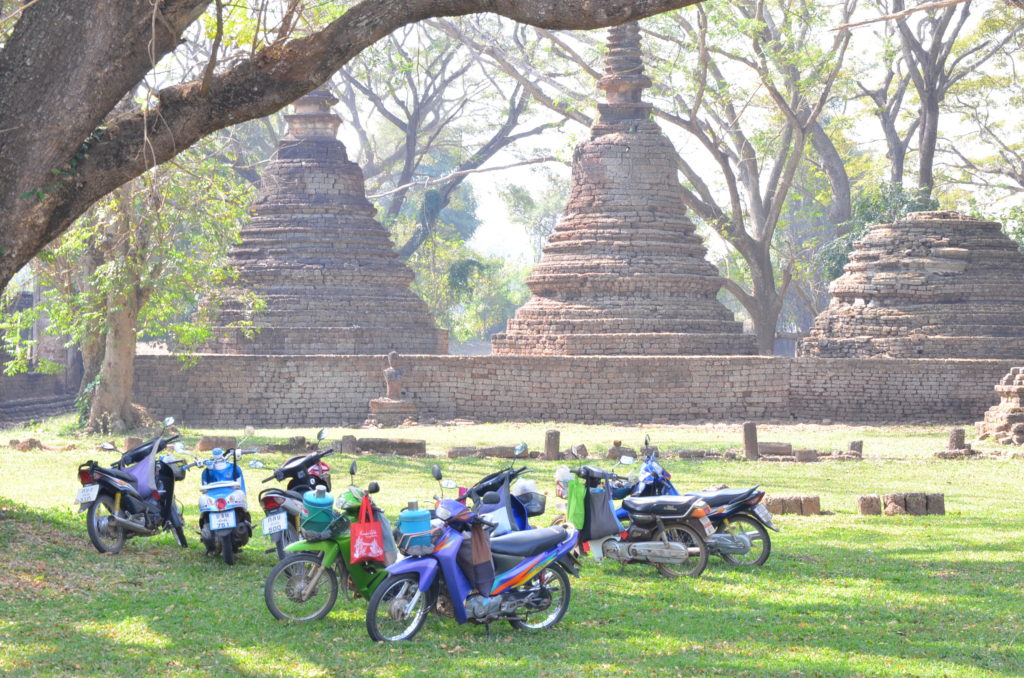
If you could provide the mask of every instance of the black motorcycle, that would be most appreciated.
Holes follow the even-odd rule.
[[[108,467],[101,466],[92,459],[79,466],[78,476],[83,486],[75,496],[81,511],[87,511],[87,527],[90,540],[100,553],[119,553],[129,538],[140,536],[152,536],[164,530],[171,530],[180,546],[187,547],[181,511],[174,497],[174,484],[185,477],[185,462],[169,454],[159,455],[167,446],[179,439],[179,435],[165,436],[168,428],[174,424],[174,419],[169,417],[163,421],[163,428],[158,436],[124,453],[119,460]],[[116,451],[115,446],[105,442],[100,448],[109,451]],[[180,443],[173,448],[180,454],[183,448]]]
[[[298,540],[300,536],[300,525],[303,512],[303,494],[319,485],[325,486],[327,490],[331,490],[330,466],[322,462],[323,458],[333,453],[334,449],[329,449],[291,457],[269,477],[263,479],[263,484],[272,481],[287,482],[285,488],[266,488],[259,493],[259,501],[266,515],[261,524],[263,535],[269,537],[274,545],[267,552],[276,551],[280,561],[288,554],[283,550],[287,545]],[[317,444],[325,438],[326,433],[322,428],[317,434]]]

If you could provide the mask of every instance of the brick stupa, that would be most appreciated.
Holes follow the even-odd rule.
[[[1024,256],[1002,231],[999,223],[972,219],[955,212],[917,212],[895,223],[874,225],[854,246],[843,274],[830,284],[830,304],[816,319],[800,350],[803,356],[830,358],[927,358],[1006,359],[1024,358],[1024,313],[1020,312],[1024,291]]]
[[[398,259],[384,226],[374,219],[375,210],[366,197],[362,170],[348,159],[343,144],[335,137],[341,119],[329,110],[337,100],[321,89],[294,102],[294,113],[285,116],[289,132],[281,139],[275,157],[262,177],[260,192],[251,207],[252,219],[242,230],[242,242],[231,250],[231,259],[240,274],[241,284],[255,291],[266,303],[266,309],[253,319],[261,331],[250,340],[231,330],[209,348],[214,352],[249,354],[383,354],[393,350],[414,354],[447,353],[447,332],[438,329],[424,302],[409,289],[415,274]],[[223,325],[240,319],[241,308],[227,304],[221,315]]]
[[[1000,397],[1000,403],[987,410],[982,421],[976,423],[979,435],[983,438],[991,437],[1001,444],[1009,444],[1024,445],[1024,367],[1014,367],[1000,382],[995,388]]]
[[[686,213],[677,176],[675,149],[650,117],[651,105],[640,100],[643,90],[652,84],[643,71],[638,24],[630,23],[610,29],[605,74],[597,86],[607,94],[589,139],[575,150],[570,197],[565,213],[543,250],[543,257],[527,280],[532,297],[509,322],[507,330],[491,337],[494,354],[571,355],[647,355],[754,354],[754,337],[742,334],[742,326],[715,297],[724,282],[716,268],[705,259],[706,251]]]

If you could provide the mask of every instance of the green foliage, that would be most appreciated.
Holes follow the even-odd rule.
[[[542,248],[553,231],[564,209],[569,191],[568,180],[549,171],[543,171],[532,174],[535,179],[530,186],[507,184],[500,189],[499,194],[505,203],[513,222],[524,225],[533,247],[535,260],[539,260]]]

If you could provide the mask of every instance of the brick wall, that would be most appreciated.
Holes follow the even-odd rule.
[[[402,356],[404,396],[418,406],[421,418],[467,418],[479,421],[524,420],[633,423],[760,420],[765,421],[832,421],[855,423],[910,422],[972,422],[981,418],[987,408],[999,401],[993,386],[1019,361],[838,359],[830,360],[748,356],[691,357]],[[158,417],[172,415],[188,426],[314,426],[362,423],[368,413],[368,400],[384,395],[383,356],[205,356],[197,367],[183,372],[173,356],[138,356],[134,398]]]

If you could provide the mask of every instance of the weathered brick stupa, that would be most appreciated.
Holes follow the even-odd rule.
[[[367,199],[361,168],[348,160],[343,144],[335,136],[341,119],[329,109],[338,100],[320,89],[295,102],[293,113],[285,116],[289,128],[262,179],[260,191],[252,207],[252,219],[242,232],[242,241],[230,254],[243,283],[265,300],[267,308],[253,319],[262,330],[251,340],[234,331],[210,347],[211,352],[251,354],[383,354],[393,350],[416,354],[447,353],[447,332],[438,329],[424,302],[408,288],[415,275],[398,259],[385,228],[374,219],[375,210]],[[223,325],[241,319],[241,307],[227,305],[222,314]]]
[[[1024,358],[1024,314],[1020,311],[1024,294],[1024,256],[996,222],[975,220],[954,212],[914,212],[896,223],[874,225],[854,246],[843,274],[830,284],[830,305],[816,318],[808,336],[801,342],[801,355],[828,358],[929,358],[1008,359]]]
[[[1000,403],[987,410],[982,421],[975,424],[982,439],[990,437],[1003,444],[1024,444],[1024,367],[1014,367],[1000,382],[995,388],[1000,397]]]
[[[542,259],[527,280],[533,296],[509,322],[507,330],[492,337],[492,350],[497,354],[606,355],[754,354],[754,340],[715,297],[724,281],[705,257],[706,251],[686,214],[677,177],[674,148],[650,117],[651,105],[641,100],[642,91],[652,83],[644,74],[637,23],[630,23],[610,29],[605,74],[597,86],[607,94],[589,139],[575,150],[569,205],[543,251]]]

